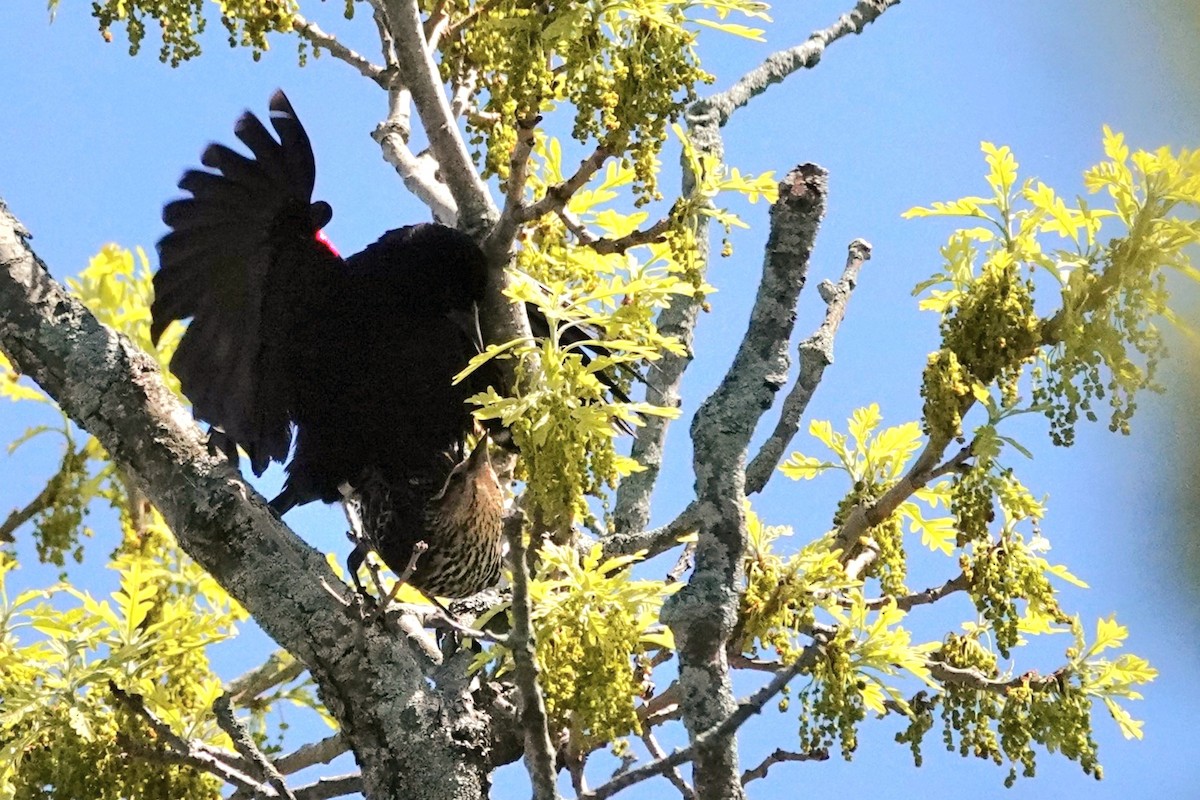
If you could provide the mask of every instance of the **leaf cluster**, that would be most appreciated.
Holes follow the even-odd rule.
[[[651,688],[649,654],[657,650],[669,652],[674,646],[670,631],[657,622],[662,602],[682,585],[631,578],[630,569],[644,554],[604,559],[599,544],[582,554],[575,548],[546,542],[541,550],[537,572],[530,581],[531,616],[540,678],[552,730],[568,732],[571,752],[584,753],[642,731],[635,702]],[[511,668],[512,656],[505,646],[497,645],[476,658],[476,668],[492,663],[500,674]]]

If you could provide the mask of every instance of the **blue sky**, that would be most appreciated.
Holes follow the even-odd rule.
[[[1200,57],[1194,47],[1200,16],[1186,0],[1126,3],[947,0],[908,0],[859,37],[834,44],[816,69],[794,76],[738,113],[725,131],[728,161],[746,172],[784,171],[798,162],[815,161],[830,171],[830,203],[809,278],[838,277],[848,241],[861,236],[875,245],[808,418],[843,421],[857,407],[879,401],[887,425],[918,418],[920,370],[936,341],[936,318],[917,311],[910,287],[933,272],[950,224],[899,219],[908,207],[984,191],[981,139],[1012,146],[1024,175],[1037,176],[1069,197],[1082,192],[1080,173],[1101,157],[1101,125],[1109,123],[1137,147],[1200,147]],[[369,133],[385,112],[380,90],[331,57],[298,68],[292,43],[281,40],[260,64],[226,46],[219,24],[210,25],[204,58],[175,70],[157,63],[153,41],[133,60],[121,40],[105,45],[80,4],[64,3],[53,26],[41,2],[0,5],[0,73],[7,76],[0,143],[0,195],[36,236],[33,245],[60,278],[75,272],[107,241],[149,249],[164,231],[158,212],[207,140],[230,140],[233,120],[245,107],[262,112],[272,89],[285,87],[313,138],[318,164],[317,194],[335,208],[328,234],[343,252],[355,251],[386,229],[427,216],[382,161]],[[808,793],[900,797],[967,793],[978,798],[1192,798],[1200,781],[1193,730],[1200,715],[1197,593],[1188,584],[1171,496],[1177,445],[1197,429],[1169,398],[1145,397],[1130,438],[1109,434],[1103,424],[1082,428],[1074,449],[1053,450],[1037,423],[1018,429],[1037,459],[1013,464],[1036,495],[1049,494],[1050,512],[1043,529],[1053,543],[1052,561],[1068,564],[1092,589],[1064,591],[1064,607],[1080,613],[1089,627],[1113,612],[1132,629],[1128,648],[1150,659],[1162,675],[1129,710],[1147,723],[1144,742],[1125,742],[1102,711],[1095,722],[1107,779],[1098,784],[1063,759],[1042,755],[1038,778],[1002,788],[1003,770],[944,752],[936,728],[927,741],[924,768],[913,769],[907,749],[890,742],[896,722],[864,723],[855,762],[776,766],[771,779],[751,785],[751,797],[789,797],[800,780]],[[687,416],[719,380],[744,327],[766,235],[763,204],[735,207],[753,227],[734,236],[735,255],[714,264],[709,279],[720,289],[697,334],[698,358],[685,385]],[[723,88],[773,49],[796,43],[846,10],[850,1],[778,2],[766,45],[705,33],[701,54]],[[800,539],[823,532],[842,486],[833,479],[802,487],[779,478],[755,506],[768,522],[793,524]],[[0,513],[29,501],[54,468],[58,453],[31,450],[0,458]],[[684,504],[691,485],[690,448],[681,422],[668,440],[668,468],[656,497],[656,521],[665,521]],[[747,727],[742,754],[746,765],[794,741],[796,718],[770,710]],[[292,526],[317,547],[343,551],[340,515],[306,508],[289,516]],[[332,3],[305,11],[365,53],[375,53],[366,17],[346,24]],[[8,442],[40,419],[23,406],[0,406],[0,441]],[[918,589],[950,577],[954,564],[923,556],[910,583]],[[1053,667],[1064,640],[1020,658],[1015,671]],[[919,624],[930,639],[970,610],[962,603]],[[823,309],[810,290],[801,300],[799,335],[808,335]],[[242,646],[217,658],[229,678],[251,665]],[[29,561],[17,580],[38,586],[53,579]],[[98,522],[92,565],[100,564],[112,541]],[[632,796],[655,797],[674,790],[654,782]],[[813,441],[801,433],[794,446],[817,454]],[[263,483],[268,495],[280,480],[274,472]],[[95,565],[79,579],[101,581]],[[523,795],[508,785],[497,796]],[[270,644],[251,631],[248,642]]]

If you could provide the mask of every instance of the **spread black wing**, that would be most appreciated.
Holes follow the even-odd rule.
[[[193,318],[170,364],[199,419],[212,423],[249,454],[254,471],[260,474],[271,460],[284,461],[291,442],[291,420],[297,397],[297,333],[312,325],[336,293],[342,261],[315,236],[333,215],[328,204],[311,202],[316,170],[309,140],[283,92],[276,92],[270,100],[271,120],[278,142],[254,115],[246,112],[237,122],[234,134],[252,151],[252,159],[216,143],[204,150],[201,163],[212,171],[188,170],[178,184],[189,196],[166,205],[162,219],[172,230],[157,243],[161,266],[154,279],[155,300],[152,306],[152,336],[155,342],[172,320]]]

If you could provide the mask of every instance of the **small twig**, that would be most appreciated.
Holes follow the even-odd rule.
[[[679,544],[679,537],[696,531],[699,523],[701,506],[698,501],[693,500],[676,518],[666,525],[654,529],[632,533],[621,533],[605,537],[602,542],[605,556],[630,555],[642,551],[647,553],[647,558],[660,554]]]
[[[395,52],[395,42],[388,27],[386,12],[382,4],[382,0],[366,0],[372,7],[373,20],[376,26],[380,41],[381,50],[390,78],[394,78],[398,69]]]
[[[936,660],[926,661],[932,677],[944,683],[957,685],[981,691],[1004,694],[1010,689],[1022,686],[1028,686],[1035,690],[1044,690],[1060,685],[1069,673],[1069,667],[1064,667],[1044,676],[1035,671],[1030,671],[1014,678],[1005,679],[990,677],[975,669],[954,667]]]
[[[937,587],[930,588],[923,591],[896,598],[883,597],[870,599],[865,601],[865,607],[872,609],[877,609],[886,605],[890,602],[894,602],[898,609],[907,611],[916,606],[931,604],[948,595],[961,591],[965,591],[969,585],[967,577],[962,573]]]
[[[509,544],[509,559],[513,576],[512,627],[509,638],[514,664],[514,677],[522,698],[521,722],[525,732],[525,760],[533,787],[534,800],[556,800],[558,796],[556,785],[554,751],[549,732],[549,724],[543,697],[538,682],[538,670],[530,619],[529,574],[524,537],[524,513],[518,509],[505,521],[505,534]]]
[[[557,214],[569,231],[576,237],[577,241],[581,244],[590,246],[599,241],[598,237],[591,233],[583,222],[568,209],[564,207],[557,210]]]
[[[349,775],[319,778],[316,782],[298,788],[293,792],[297,800],[325,800],[350,794],[363,792],[363,784],[360,774],[350,774]]]
[[[274,763],[276,769],[285,776],[317,764],[326,764],[350,749],[348,741],[342,733],[338,732],[319,741],[303,745],[291,753],[277,758]],[[297,789],[293,791],[298,797],[301,789]]]
[[[677,716],[679,712],[680,689],[678,681],[673,681],[667,688],[638,707],[636,712],[640,721],[645,728],[649,729]]]
[[[306,669],[304,665],[285,650],[280,649],[273,652],[263,664],[244,673],[227,684],[225,691],[235,705],[244,706],[267,690],[288,682],[300,676]]]
[[[685,572],[693,566],[696,547],[696,543],[693,541],[686,544],[675,564],[667,574],[665,580],[668,583],[675,583],[680,580]]]
[[[692,788],[683,777],[676,767],[671,767],[663,773],[680,792],[684,800],[694,800],[695,794]],[[666,754],[649,729],[644,729],[640,737],[653,759],[660,760],[666,758]]]
[[[616,239],[596,238],[586,244],[601,255],[622,254],[634,247],[661,242],[673,223],[672,215],[668,214],[648,228],[634,231]]]
[[[770,767],[777,763],[788,762],[819,761],[829,760],[829,752],[825,749],[820,749],[807,753],[799,753],[777,749],[769,755],[757,766],[744,772],[741,777],[741,782],[743,786],[754,780],[766,777]]]
[[[0,526],[0,542],[11,543],[15,541],[14,534],[19,527],[39,513],[53,506],[58,494],[61,484],[61,473],[56,473],[47,483],[40,493],[32,500],[22,508],[13,510]]]
[[[188,741],[173,731],[171,727],[151,713],[140,696],[125,691],[109,680],[109,692],[130,712],[144,721],[154,732],[163,749],[148,748],[131,741],[124,742],[131,754],[152,759],[163,759],[177,763],[183,763],[212,774],[224,781],[258,795],[273,796],[274,790],[252,777],[234,755],[223,753],[200,743]]]
[[[521,223],[535,220],[548,213],[556,212],[559,208],[565,208],[570,198],[590,180],[613,154],[613,150],[608,146],[601,144],[586,158],[582,161],[573,175],[561,182],[548,187],[543,197],[534,203],[523,208],[517,217],[517,222]]]
[[[230,737],[235,749],[243,759],[253,765],[268,783],[275,789],[279,796],[288,800],[297,800],[287,785],[284,777],[254,742],[246,726],[236,717],[228,694],[223,694],[214,701],[213,709],[218,725]]]
[[[405,585],[415,572],[420,558],[428,549],[429,545],[423,541],[419,541],[414,544],[408,561],[403,571],[398,575],[394,584],[380,604],[381,610],[386,609],[393,601],[403,585]]]
[[[799,344],[800,367],[796,380],[784,401],[776,427],[746,469],[746,495],[755,494],[765,487],[799,427],[799,423],[827,367],[833,363],[833,342],[842,321],[851,295],[857,284],[858,274],[862,266],[871,256],[871,245],[863,239],[857,239],[849,244],[847,261],[841,277],[837,284],[823,282],[820,286],[820,293],[826,304],[825,316],[817,331]]]
[[[435,601],[433,605],[434,611],[439,620],[451,629],[462,635],[475,640],[508,646],[510,642],[510,637],[470,627],[457,619],[451,611]]]
[[[344,45],[335,37],[301,15],[297,13],[293,18],[293,30],[317,48],[324,49],[337,59],[349,64],[365,77],[370,79],[383,88],[387,88],[388,79],[386,70],[372,63],[363,56]]]

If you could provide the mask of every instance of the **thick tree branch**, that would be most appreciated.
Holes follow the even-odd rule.
[[[699,526],[695,568],[686,587],[667,601],[661,618],[674,632],[679,657],[684,725],[695,738],[734,708],[725,647],[737,617],[738,578],[746,541],[745,502],[745,454],[757,422],[773,402],[775,392],[786,382],[789,363],[787,348],[794,324],[796,302],[804,285],[816,233],[825,210],[827,175],[819,166],[804,163],[791,171],[779,185],[779,197],[771,209],[771,225],[761,279],[748,327],[729,370],[716,390],[704,401],[692,424]],[[738,798],[743,796],[734,738],[707,740],[696,763],[694,779],[698,798]]]
[[[693,103],[685,114],[691,143],[697,152],[720,163],[723,159],[723,145],[720,130],[729,120],[734,110],[747,104],[751,98],[801,67],[814,66],[827,45],[850,33],[857,33],[900,0],[860,0],[854,9],[825,30],[814,32],[804,44],[769,58],[763,66],[744,77],[731,89]],[[619,488],[614,509],[614,531],[625,534],[645,529],[650,520],[650,496],[659,474],[669,420],[655,415],[638,430],[630,455],[645,468],[624,480]],[[658,328],[663,334],[676,337],[684,347],[685,355],[665,354],[656,366],[656,380],[648,387],[646,400],[654,404],[674,408],[679,406],[679,385],[692,357],[693,332],[701,306],[699,299],[679,297],[659,315]],[[698,263],[709,262],[708,217],[695,220]],[[697,181],[684,162],[683,193],[685,197],[695,192]]]
[[[407,189],[430,208],[436,221],[453,226],[458,217],[458,207],[448,188],[438,177],[438,164],[431,154],[414,155],[408,146],[410,132],[409,105],[412,97],[406,89],[394,88],[389,91],[389,116],[371,134],[380,147],[384,160],[394,167]]]
[[[155,360],[103,325],[57,284],[26,244],[27,233],[0,202],[0,349],[77,423],[93,435],[166,518],[184,550],[215,577],[252,614],[267,634],[310,668],[325,707],[338,720],[361,765],[366,793],[375,798],[400,797],[412,786],[428,787],[427,798],[478,799],[489,774],[485,744],[491,737],[486,718],[474,708],[469,691],[434,692],[425,685],[421,660],[406,641],[364,626],[345,599],[329,594],[327,586],[346,592],[321,555],[281,524],[224,458],[208,454],[206,438],[163,381]]]
[[[394,39],[397,58],[403,84],[410,92],[428,138],[431,150],[439,166],[439,174],[446,184],[458,210],[458,227],[479,238],[492,227],[498,213],[487,187],[474,167],[464,139],[459,131],[423,29],[417,0],[384,0],[389,29]]]
[[[825,281],[819,286],[821,297],[827,303],[825,316],[817,331],[799,344],[800,368],[796,381],[785,400],[775,429],[746,469],[746,494],[755,494],[764,488],[798,429],[800,420],[823,375],[825,368],[833,363],[833,341],[843,319],[849,299],[856,285],[859,272],[863,264],[871,255],[871,244],[861,239],[857,239],[850,243],[847,262],[840,280],[835,284]]]
[[[372,63],[366,58],[343,44],[335,37],[301,15],[297,13],[293,19],[293,30],[316,48],[324,49],[335,58],[348,64],[365,77],[386,89],[388,85],[388,77],[385,69]]]

